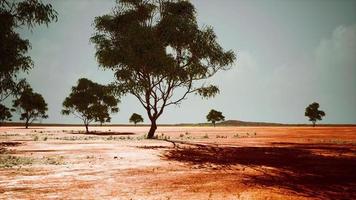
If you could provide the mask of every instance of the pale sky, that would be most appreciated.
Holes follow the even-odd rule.
[[[237,60],[230,71],[222,72],[206,82],[218,84],[222,93],[213,99],[205,100],[197,96],[191,96],[179,106],[169,107],[158,121],[162,123],[185,123],[205,122],[208,111],[214,109],[222,111],[226,118],[239,120],[290,123],[309,123],[304,116],[304,110],[307,105],[315,101],[320,103],[321,109],[327,113],[323,123],[356,123],[356,0],[206,0],[193,0],[200,25],[212,25],[222,47],[227,50],[232,49],[237,55]],[[62,116],[60,113],[63,101],[79,78],[85,77],[100,83],[110,83],[113,79],[113,71],[103,71],[99,68],[94,56],[95,52],[94,45],[88,41],[94,31],[92,25],[94,17],[109,13],[115,4],[115,0],[63,0],[51,2],[59,14],[57,23],[51,23],[48,28],[39,26],[32,32],[22,30],[23,37],[28,38],[32,44],[32,49],[29,54],[33,59],[36,66],[25,76],[35,90],[43,95],[49,106],[49,118],[43,121],[47,123],[81,123],[81,121],[71,116]],[[112,123],[128,123],[128,119],[133,112],[141,114],[148,123],[146,113],[134,96],[126,95],[119,106],[120,112],[112,116]]]

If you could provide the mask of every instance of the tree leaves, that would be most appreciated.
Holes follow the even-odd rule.
[[[13,107],[17,108],[20,113],[20,120],[25,120],[27,124],[39,119],[39,118],[43,118],[44,119],[49,117],[45,114],[48,109],[47,104],[43,98],[41,94],[33,92],[32,88],[28,85],[25,85],[21,90],[20,94],[19,92],[19,97],[13,101]]]
[[[105,86],[91,81],[85,78],[80,78],[78,82],[77,86],[72,87],[72,91],[70,95],[64,100],[63,105],[64,109],[62,111],[62,115],[67,115],[72,114],[83,120],[86,125],[93,121],[101,122],[102,123],[106,122],[110,122],[111,118],[108,112],[115,113],[119,111],[117,104],[119,100],[113,96],[113,86]]]
[[[2,122],[6,120],[10,120],[11,122],[12,113],[11,115],[10,109],[5,106],[2,104],[0,104],[0,122]]]
[[[225,119],[225,118],[222,114],[222,112],[214,110],[213,108],[211,111],[210,109],[210,111],[206,117],[208,122],[212,122],[215,127],[215,122],[222,121],[226,120]]]
[[[215,95],[219,93],[219,91],[218,87],[214,86],[215,85],[210,85],[210,86],[198,88],[197,93],[201,96],[205,98],[208,98],[215,97]]]
[[[131,122],[135,124],[135,125],[140,122],[143,122],[143,120],[142,116],[136,113],[133,113],[129,120],[129,122]]]
[[[165,107],[171,105],[177,105],[192,93],[200,95],[206,98],[213,97],[220,91],[214,86],[205,87],[198,84],[221,70],[228,70],[235,60],[235,54],[231,51],[224,51],[217,41],[217,38],[212,28],[207,26],[200,28],[197,23],[195,7],[188,1],[172,0],[157,1],[153,0],[119,0],[117,6],[112,13],[95,18],[94,24],[96,30],[90,41],[96,45],[96,57],[101,67],[113,70],[116,78],[115,85],[122,94],[130,93],[135,96],[146,110],[152,125],[163,112]],[[177,89],[184,92],[175,93]]]
[[[19,33],[16,31],[23,26],[26,26],[31,29],[36,25],[44,24],[48,25],[49,22],[57,20],[57,12],[52,8],[51,4],[45,4],[37,0],[16,1],[0,0],[0,22],[1,26],[0,31],[0,42],[1,40],[0,50],[0,101],[2,101],[12,94],[14,94],[18,88],[17,75],[20,72],[26,72],[33,67],[33,62],[30,57],[26,54],[31,47],[29,41],[20,37]]]
[[[319,104],[315,102],[314,102],[308,106],[305,110],[305,116],[309,118],[309,121],[313,122],[313,124],[315,124],[317,120],[322,120],[322,116],[323,117],[325,116],[325,112],[321,110],[319,110]]]

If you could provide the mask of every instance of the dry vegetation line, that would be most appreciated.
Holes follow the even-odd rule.
[[[218,144],[202,144],[189,142],[176,140],[162,139],[155,139],[157,140],[164,141],[172,143],[174,148],[179,148],[179,145],[178,147],[177,143],[181,144],[194,146],[199,147],[208,147],[213,148],[218,147]],[[212,146],[214,145],[215,147]]]

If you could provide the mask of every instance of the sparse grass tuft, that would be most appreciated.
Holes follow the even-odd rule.
[[[39,139],[39,138],[36,134],[33,139],[34,141],[38,141]]]
[[[208,134],[206,134],[201,138],[205,139],[209,139],[209,138]]]
[[[32,158],[24,157],[15,156],[3,154],[0,154],[0,168],[10,168],[16,166],[30,165],[33,164],[34,160]]]
[[[158,136],[158,139],[167,140],[171,139],[170,138],[170,136],[168,136],[163,133],[162,132],[160,136]]]
[[[55,156],[53,157],[44,157],[42,158],[42,162],[45,164],[56,165],[60,165],[65,164],[63,160],[65,158],[62,156]]]

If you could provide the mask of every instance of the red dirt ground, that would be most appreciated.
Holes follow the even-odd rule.
[[[159,139],[177,140],[175,148],[173,143],[162,140],[147,140],[143,138],[149,127],[92,127],[93,133],[89,135],[78,132],[84,128],[76,127],[34,127],[27,129],[16,127],[0,127],[0,148],[6,148],[7,154],[32,158],[37,161],[32,164],[0,169],[0,199],[356,199],[356,127],[200,127],[159,127],[157,133]],[[50,158],[54,162],[43,162]]]

